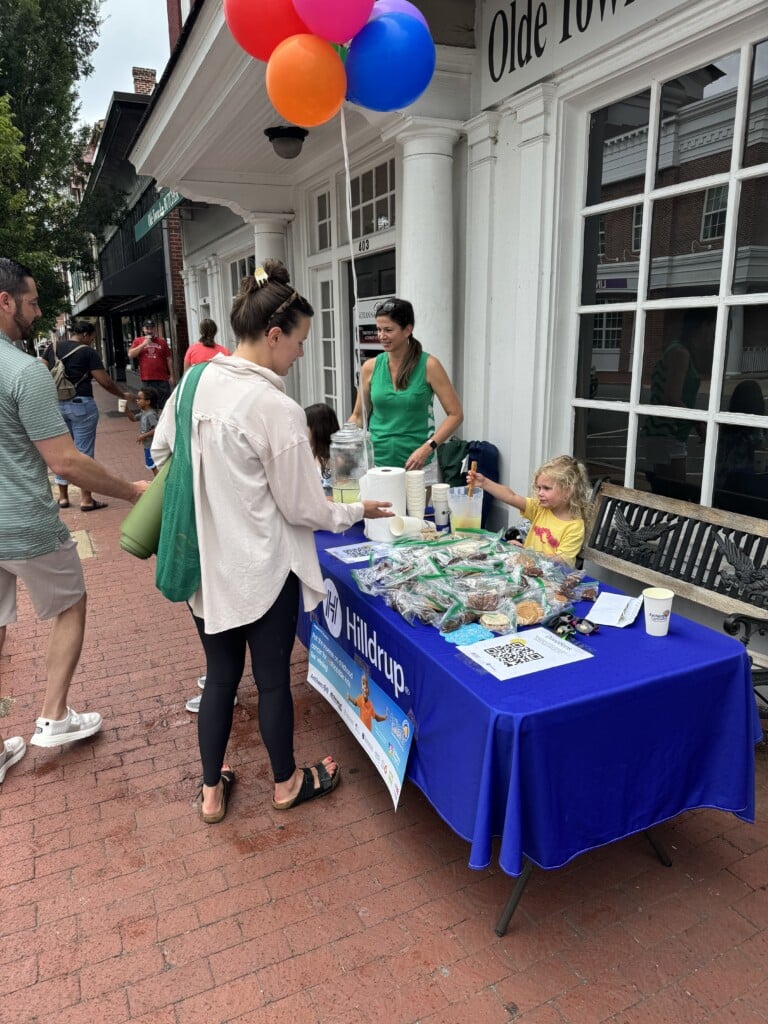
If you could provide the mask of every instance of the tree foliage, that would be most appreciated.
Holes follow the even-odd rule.
[[[90,259],[90,243],[85,225],[77,220],[78,207],[69,190],[74,168],[82,165],[85,131],[78,124],[77,82],[92,72],[91,57],[98,43],[101,0],[0,0],[0,244],[0,255],[12,257],[29,265],[35,274],[46,320],[66,308],[66,289],[60,268]]]

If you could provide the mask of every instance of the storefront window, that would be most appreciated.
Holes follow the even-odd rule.
[[[654,85],[651,89],[590,114],[588,163],[583,216],[583,251],[574,447],[593,473],[645,490],[768,517],[768,200],[768,43],[761,42]],[[752,69],[739,89],[739,70],[746,65]],[[736,139],[735,125],[746,126]]]
[[[395,226],[395,161],[391,159],[351,179],[350,185],[352,232],[353,239],[358,239]]]
[[[319,252],[331,248],[332,244],[331,211],[331,196],[329,191],[325,191],[315,196],[315,224],[316,234],[314,251]]]
[[[317,312],[314,323],[314,332],[319,326],[321,334],[319,339],[322,355],[323,402],[338,410],[338,384],[335,330],[335,316],[333,300],[333,283],[331,279],[320,281],[320,308]]]
[[[239,292],[241,282],[244,278],[253,274],[255,267],[255,255],[249,255],[229,263],[231,293],[233,300]]]

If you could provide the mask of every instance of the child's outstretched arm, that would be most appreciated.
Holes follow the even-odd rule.
[[[479,472],[470,470],[467,474],[467,483],[480,488],[494,497],[520,510],[524,509],[526,500],[524,496],[519,495],[510,488],[489,479]]]

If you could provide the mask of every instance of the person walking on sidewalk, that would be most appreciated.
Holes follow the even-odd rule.
[[[153,321],[146,321],[143,326],[143,335],[135,339],[127,354],[129,358],[138,360],[139,376],[142,384],[153,388],[158,396],[159,409],[163,408],[175,382],[170,348],[164,339],[155,335]]]
[[[95,325],[82,320],[70,326],[68,339],[46,349],[42,356],[49,368],[53,368],[57,354],[60,359],[66,358],[66,377],[75,385],[76,393],[72,398],[59,403],[60,410],[78,451],[93,458],[100,411],[93,396],[93,381],[97,383],[108,392],[119,398],[127,399],[131,394],[119,387],[106,372],[100,356],[93,346],[95,338]],[[108,507],[106,503],[97,501],[89,490],[81,490],[80,508],[84,513]],[[58,506],[65,509],[70,507],[67,479],[57,475],[55,479],[59,491]]]
[[[53,619],[46,659],[47,681],[41,714],[30,742],[42,748],[57,747],[95,734],[103,723],[99,713],[77,713],[67,703],[69,687],[81,653],[86,617],[86,597],[82,567],[74,541],[61,518],[48,481],[48,468],[86,490],[96,490],[133,503],[148,486],[148,481],[127,482],[77,450],[62,417],[53,379],[42,363],[21,350],[16,343],[31,339],[40,312],[37,291],[31,270],[13,260],[0,257],[0,537],[0,653],[4,644],[8,625],[16,621],[16,580],[23,580],[39,619]],[[22,758],[27,747],[19,736],[0,742],[0,783],[9,768]]]

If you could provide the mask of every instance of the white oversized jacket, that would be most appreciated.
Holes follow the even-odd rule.
[[[194,398],[191,445],[197,529],[201,564],[201,586],[189,601],[195,615],[204,620],[206,632],[217,633],[258,620],[273,604],[292,570],[301,582],[305,609],[313,609],[324,597],[324,588],[313,536],[314,529],[341,532],[363,517],[363,503],[336,504],[326,501],[307,436],[305,411],[286,394],[282,377],[241,357],[216,355],[203,372]],[[151,452],[158,467],[169,458],[175,442],[175,391],[166,405],[155,432]]]

